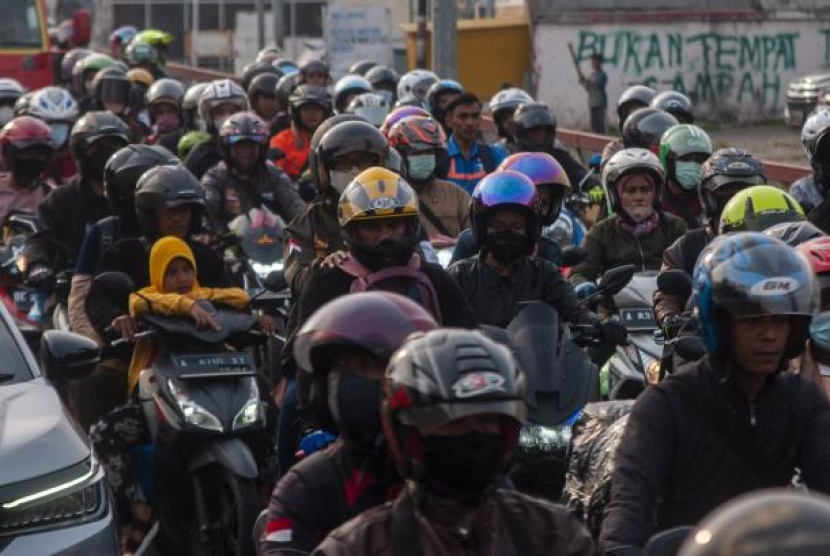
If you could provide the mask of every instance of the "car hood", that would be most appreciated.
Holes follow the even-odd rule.
[[[84,436],[65,410],[55,389],[42,379],[0,387],[0,486],[33,478],[71,466],[89,457],[90,451]]]

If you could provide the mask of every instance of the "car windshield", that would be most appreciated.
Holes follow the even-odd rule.
[[[18,344],[16,336],[12,334],[5,319],[0,318],[0,363],[0,387],[8,384],[28,381],[34,377],[32,370],[28,363],[23,351],[29,349],[24,343]]]
[[[25,48],[38,48],[43,47],[43,38],[41,30],[41,14],[38,9],[37,0],[1,0],[0,5],[0,49]]]

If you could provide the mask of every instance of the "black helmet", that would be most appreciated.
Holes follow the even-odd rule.
[[[400,78],[398,73],[393,69],[386,66],[375,66],[365,74],[366,79],[370,82],[375,91],[380,93],[387,97],[387,101],[391,104],[394,104],[396,100],[397,85]]]
[[[287,107],[289,103],[289,98],[299,83],[299,73],[293,73],[291,74],[287,74],[280,78],[278,81],[276,89],[277,97],[282,106]]]
[[[93,80],[92,87],[93,88],[92,95],[101,109],[105,109],[105,103],[122,103],[125,110],[129,105],[132,84],[125,71],[120,66],[113,66],[101,70],[97,72]]]
[[[489,490],[470,492],[459,485],[445,484],[433,475],[436,470],[430,469],[430,458],[425,455],[428,439],[437,429],[454,420],[477,415],[494,414],[501,416],[501,448],[495,461],[480,461],[481,465],[493,470],[488,479],[490,488],[494,487],[507,468],[517,442],[518,432],[525,415],[525,379],[510,351],[477,331],[445,328],[411,336],[394,355],[387,368],[384,384],[381,416],[390,450],[401,474],[426,488],[457,499],[479,498]]]
[[[240,84],[244,90],[248,91],[252,81],[256,77],[263,74],[270,74],[275,76],[278,78],[282,76],[282,72],[274,66],[271,62],[264,60],[251,63],[244,67],[240,77]]]
[[[332,101],[328,88],[304,84],[298,86],[291,94],[289,98],[289,112],[292,120],[297,126],[301,126],[300,110],[303,106],[310,105],[316,105],[323,109],[325,117],[331,113]]]
[[[821,230],[809,221],[805,220],[793,222],[784,222],[773,225],[762,232],[764,235],[776,238],[784,242],[793,247],[796,247],[801,244],[816,238],[826,236]]]
[[[134,197],[138,180],[146,171],[157,166],[168,165],[175,165],[180,162],[175,155],[163,147],[139,144],[126,146],[118,151],[108,160],[104,171],[103,180],[106,196],[114,214],[120,217],[126,229],[135,230],[138,226],[136,221]]]
[[[514,141],[520,152],[547,152],[553,147],[556,131],[556,119],[547,104],[540,102],[529,102],[519,106],[514,112],[513,117],[515,124]],[[531,144],[525,134],[532,129],[541,127],[547,128],[548,132],[545,139],[541,143]]]
[[[830,498],[817,493],[805,493],[782,489],[769,489],[746,494],[718,508],[703,520],[689,536],[677,556],[823,556],[830,553]]]
[[[219,131],[219,149],[223,159],[227,165],[233,166],[234,162],[231,153],[231,146],[241,142],[251,142],[259,145],[259,158],[262,162],[267,154],[270,131],[267,125],[259,116],[252,112],[239,112],[226,119]]]
[[[307,381],[309,385],[302,384],[300,391],[305,399],[302,404],[308,407],[324,428],[344,432],[344,425],[335,404],[344,402],[329,394],[329,376],[335,356],[346,351],[358,351],[372,355],[386,364],[392,355],[410,334],[432,330],[438,326],[433,317],[424,308],[407,298],[393,293],[376,291],[340,297],[325,305],[313,314],[297,333],[294,349],[294,353],[299,369],[304,372],[297,379],[303,383]],[[375,400],[376,407],[365,409],[379,414],[379,400]],[[359,438],[349,438],[355,442]]]
[[[163,78],[154,82],[148,90],[145,97],[151,121],[154,121],[155,117],[153,109],[156,104],[163,103],[170,104],[176,106],[181,114],[185,93],[184,87],[180,81],[170,78]]]
[[[750,154],[741,149],[732,147],[717,150],[703,164],[701,170],[698,189],[700,201],[708,218],[717,222],[728,198],[718,200],[717,191],[727,185],[737,185],[743,188],[767,183],[765,173],[761,162]],[[736,188],[731,192],[735,193],[740,189]]]
[[[200,229],[202,216],[204,209],[204,194],[202,186],[198,179],[184,166],[179,164],[171,166],[158,166],[149,170],[142,175],[138,181],[135,194],[135,209],[142,235],[154,241],[159,238],[160,232],[158,222],[158,215],[162,210],[183,205],[190,205],[193,209],[190,233],[195,233]]]
[[[642,108],[631,114],[627,119],[622,129],[622,141],[626,148],[636,147],[651,150],[656,153],[663,133],[674,125],[678,125],[677,119],[665,111],[653,108]]]
[[[99,140],[111,138],[120,144],[117,148],[125,147],[130,141],[130,129],[120,118],[108,111],[89,111],[75,123],[70,134],[69,147],[79,166],[81,175],[89,175],[102,172],[106,160],[101,160],[94,163],[88,155],[89,150],[93,143]]]
[[[377,166],[385,166],[389,150],[387,140],[379,130],[361,118],[355,116],[349,115],[351,120],[359,118],[359,121],[341,121],[337,123],[323,134],[315,150],[315,161],[320,163],[312,167],[312,173],[317,184],[320,184],[318,167],[321,163],[327,175],[327,183],[330,183],[329,175],[331,164],[335,158],[353,152],[363,152],[376,155],[378,159]]]
[[[308,162],[308,167],[311,173],[313,181],[318,184],[320,183],[318,167],[317,162],[319,145],[324,135],[335,126],[341,123],[348,122],[365,122],[365,119],[355,114],[336,114],[325,120],[315,131],[310,141],[310,146]],[[328,166],[325,170],[328,171]]]
[[[634,85],[623,91],[618,100],[617,106],[618,122],[619,129],[622,130],[628,116],[635,110],[650,106],[652,100],[657,93],[654,89],[643,85]]]
[[[250,84],[247,88],[247,93],[252,105],[258,95],[264,94],[277,95],[277,86],[280,80],[280,75],[273,73],[261,73],[253,78]]]
[[[357,75],[365,77],[368,71],[379,65],[375,62],[370,60],[361,60],[352,64],[349,68],[348,73],[353,75]]]
[[[299,72],[304,81],[309,74],[320,73],[324,74],[330,79],[330,68],[326,63],[319,59],[311,59],[299,65]]]
[[[650,104],[650,108],[655,108],[663,110],[673,115],[681,124],[695,124],[694,110],[691,100],[685,95],[679,92],[671,90],[659,93],[655,96]]]

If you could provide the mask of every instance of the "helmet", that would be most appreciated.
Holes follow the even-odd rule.
[[[723,234],[728,233],[746,231],[760,232],[778,223],[800,221],[806,219],[802,208],[794,198],[784,191],[776,187],[768,185],[756,185],[743,190],[734,195],[724,207],[719,224],[719,233]]]
[[[13,110],[14,116],[30,115],[31,101],[35,93],[36,92],[26,92],[18,98],[14,105]]]
[[[105,111],[89,111],[75,123],[70,134],[70,148],[74,157],[80,161],[86,157],[86,153],[93,143],[101,139],[112,137],[121,140],[125,147],[130,141],[130,130],[126,123],[112,113]]]
[[[262,49],[258,52],[256,57],[256,61],[260,61],[265,60],[272,63],[282,57],[283,53],[281,49],[275,45],[270,45]]]
[[[425,104],[427,99],[426,97],[430,87],[439,80],[438,76],[430,71],[417,69],[404,74],[400,79],[397,85],[397,97],[400,99],[410,96],[414,96],[421,104]]]
[[[201,95],[210,85],[210,83],[201,82],[190,86],[185,93],[182,103],[182,110],[184,122],[186,128],[193,130],[199,127],[197,122],[198,118],[198,106]]]
[[[479,331],[443,328],[411,336],[391,359],[384,380],[381,418],[393,458],[403,477],[421,482],[430,481],[424,457],[424,438],[451,421],[466,417],[485,414],[497,414],[502,416],[501,432],[503,436],[502,450],[491,480],[493,485],[507,468],[518,439],[518,432],[525,415],[525,380],[514,357],[507,348],[488,338]],[[441,485],[451,490],[454,485]]]
[[[800,556],[818,556],[830,553],[830,498],[816,493],[806,493],[782,489],[768,489],[747,494],[728,502],[707,516],[689,536],[681,548],[678,556]]]
[[[205,132],[196,130],[197,131],[190,131],[181,138],[177,146],[177,154],[180,160],[185,160],[190,153],[196,146],[209,140],[210,140],[210,135]]]
[[[17,80],[9,78],[0,78],[0,104],[14,105],[18,98],[23,95],[26,91],[21,84]]]
[[[725,201],[718,199],[717,193],[720,188],[727,185],[745,187],[767,183],[766,177],[761,162],[745,151],[737,148],[725,148],[717,151],[702,165],[698,190],[701,204],[707,217],[712,220],[719,219]]]
[[[18,116],[7,123],[0,131],[0,158],[6,170],[13,170],[15,165],[15,155],[21,150],[33,148],[40,148],[46,152],[48,157],[54,152],[53,136],[50,127],[42,121],[30,116]]]
[[[201,226],[201,220],[205,202],[203,189],[198,179],[182,164],[157,166],[143,173],[137,182],[135,194],[135,208],[136,214],[142,234],[149,239],[154,240],[158,239],[160,232],[158,222],[158,215],[162,210],[183,205],[190,205],[193,209],[190,233],[196,233]]]
[[[389,85],[396,87],[400,78],[397,72],[393,69],[386,66],[378,65],[370,69],[364,76],[376,90],[381,85]]]
[[[514,141],[520,151],[546,151],[553,147],[556,131],[556,119],[547,104],[539,102],[522,103],[515,111],[513,117],[515,124]],[[543,127],[548,128],[548,133],[545,139],[540,143],[530,143],[528,138],[523,135],[532,129]]]
[[[284,107],[288,105],[290,96],[299,83],[299,73],[292,73],[290,74],[286,74],[281,78],[279,80],[277,84],[276,91],[278,99]]]
[[[658,93],[651,101],[650,107],[663,110],[673,115],[681,124],[693,124],[695,119],[693,106],[691,100],[685,95],[679,92],[671,90]]]
[[[150,45],[157,51],[158,63],[162,67],[166,65],[167,46],[172,43],[174,39],[172,34],[156,29],[148,29],[140,32],[131,40],[130,47],[134,44],[146,44]]]
[[[830,288],[830,237],[821,234],[794,247],[809,263],[818,280],[820,289],[823,290]]]
[[[247,96],[245,92],[240,86],[230,79],[223,79],[211,82],[205,89],[199,98],[198,109],[199,116],[204,124],[208,133],[213,134],[217,133],[216,123],[212,115],[212,111],[218,106],[228,103],[235,105],[238,111],[245,111],[249,110],[249,104]]]
[[[185,94],[183,84],[177,80],[169,78],[162,78],[154,83],[146,93],[146,102],[149,109],[151,120],[154,119],[153,107],[157,104],[165,103],[175,106],[180,112],[181,110]]]
[[[283,75],[281,71],[274,66],[271,62],[265,61],[256,61],[243,68],[239,81],[242,88],[247,91],[248,90],[253,79],[259,75],[266,74],[274,75],[278,78]]]
[[[159,50],[151,44],[135,39],[127,46],[123,56],[124,61],[131,67],[140,66],[147,66],[156,67],[162,64],[161,56]]]
[[[310,59],[299,65],[299,72],[302,77],[303,75],[303,82],[310,74],[323,74],[330,80],[330,68],[326,63],[319,59]]]
[[[473,192],[470,207],[470,217],[472,231],[479,246],[485,245],[488,219],[495,209],[508,208],[518,210],[526,216],[526,229],[524,251],[524,255],[530,255],[536,246],[540,231],[540,198],[537,190],[530,178],[514,170],[504,170],[489,174],[478,183]]]
[[[802,143],[807,159],[814,171],[816,183],[820,185],[821,190],[826,190],[830,182],[830,164],[824,163],[830,156],[830,143],[826,139],[830,130],[830,110],[823,109],[810,116],[806,121],[802,129],[801,136]]]
[[[554,223],[558,218],[564,198],[571,192],[570,180],[562,167],[554,157],[547,153],[538,152],[534,153],[527,152],[510,155],[498,167],[498,171],[510,170],[521,173],[529,178],[538,190],[543,187],[549,188],[552,194],[549,206],[546,211],[541,207],[540,217],[542,226],[548,226]]]
[[[123,103],[123,108],[128,108],[132,84],[126,75],[126,73],[121,67],[114,66],[102,70],[96,73],[93,83],[93,88],[92,95],[99,104],[101,110],[106,108],[105,103]]]
[[[133,85],[139,85],[146,89],[148,89],[154,83],[155,79],[151,73],[141,68],[133,68],[126,72],[126,76]]]
[[[638,148],[626,148],[613,155],[604,166],[602,174],[602,183],[605,194],[614,212],[620,212],[622,208],[617,183],[622,176],[633,173],[642,174],[649,174],[652,178],[656,185],[656,194],[654,200],[655,210],[661,205],[663,187],[665,180],[665,174],[658,158],[649,150]]]
[[[818,307],[818,289],[815,277],[809,264],[796,250],[777,239],[751,232],[717,236],[702,253],[695,267],[693,281],[693,297],[698,310],[698,323],[699,331],[709,353],[715,356],[724,356],[728,351],[722,317],[745,318],[769,315],[784,315],[801,317],[792,328],[784,357],[788,359],[796,356],[803,351],[810,319]]]
[[[366,77],[367,72],[378,65],[376,62],[368,60],[362,60],[354,63],[348,68],[348,73],[352,75],[356,75]]]
[[[326,133],[335,126],[344,122],[366,122],[362,117],[352,114],[338,114],[330,117],[323,121],[314,132],[310,141],[309,156],[307,166],[315,183],[320,183],[320,177],[318,169],[318,151],[321,140]],[[328,172],[328,166],[325,171]]]
[[[623,91],[618,100],[617,106],[618,122],[619,129],[622,130],[628,116],[636,109],[650,106],[655,95],[657,94],[655,90],[649,87],[641,85],[634,85]]]
[[[336,113],[341,113],[345,112],[348,103],[351,99],[349,97],[362,93],[374,91],[371,85],[365,78],[355,75],[346,75],[337,81],[334,87],[333,95],[334,99],[334,108]]]
[[[297,333],[293,350],[299,369],[311,375],[311,383],[308,392],[308,406],[323,427],[332,430],[338,430],[337,417],[330,411],[329,376],[334,357],[343,351],[352,350],[368,353],[386,363],[409,335],[434,329],[438,326],[433,317],[424,308],[407,298],[390,292],[374,291],[340,297],[326,304],[313,314]]]
[[[391,110],[391,106],[383,95],[374,92],[360,94],[351,100],[346,109],[346,113],[353,114],[360,116],[376,127],[380,127],[383,123]]]
[[[94,53],[79,59],[73,68],[73,85],[79,94],[91,94],[91,91],[87,89],[87,82],[92,75],[106,68],[118,65],[120,68],[124,64],[119,64],[108,55]]]
[[[68,91],[59,87],[45,87],[37,91],[33,96],[30,103],[29,111],[31,115],[47,123],[52,129],[54,144],[56,149],[62,148],[68,139],[70,126],[78,119],[79,111],[76,101]]]
[[[285,58],[278,58],[272,62],[275,68],[276,68],[285,76],[292,74],[299,74],[299,68],[295,62],[289,59]]]
[[[355,152],[363,152],[376,155],[378,159],[377,166],[386,165],[389,151],[387,140],[376,127],[360,119],[362,121],[345,121],[341,120],[324,129],[320,135],[316,149],[313,145],[314,137],[312,139],[313,159],[310,154],[309,163],[315,183],[321,184],[318,166],[322,165],[327,175],[327,182],[330,183],[329,176],[331,165],[336,157]],[[348,114],[350,120],[357,117]],[[345,115],[336,116],[340,118]]]
[[[164,147],[144,145],[128,145],[111,156],[107,162],[104,170],[103,179],[105,194],[114,214],[118,215],[127,229],[136,229],[137,225],[134,199],[137,183],[140,177],[147,171],[158,166],[179,164],[178,159]]]
[[[253,78],[247,88],[248,97],[252,104],[257,96],[265,94],[277,96],[277,88],[281,75],[274,73],[260,73]]]
[[[500,137],[508,137],[507,131],[504,127],[502,121],[503,116],[509,112],[512,115],[517,108],[523,104],[533,102],[533,98],[528,93],[521,89],[517,88],[508,88],[497,92],[491,99],[489,103],[489,107]]]
[[[64,55],[61,61],[60,72],[60,83],[71,86],[73,81],[73,71],[77,62],[94,53],[91,50],[83,48],[77,48],[69,51]],[[76,94],[81,92],[73,90],[72,92]]]
[[[634,112],[627,118],[622,130],[622,141],[626,148],[635,147],[649,149],[656,153],[659,151],[659,147],[662,136],[668,129],[680,123],[672,115],[662,110],[651,108],[643,108]]]
[[[428,110],[434,114],[436,110],[441,110],[437,103],[439,97],[444,94],[449,93],[461,94],[465,91],[460,83],[451,79],[442,79],[432,84],[427,93],[426,98]]]
[[[711,140],[706,132],[693,124],[680,124],[671,127],[664,132],[659,141],[659,155],[667,178],[675,181],[684,189],[693,191],[698,188],[700,169],[700,164],[712,155],[713,149]],[[693,168],[696,170],[693,184],[677,174],[678,159],[688,155],[697,155],[704,160],[692,162],[699,165]]]
[[[219,131],[219,146],[223,159],[229,166],[233,166],[233,159],[231,155],[231,146],[241,142],[252,142],[259,145],[260,161],[264,160],[267,150],[270,134],[268,126],[259,116],[252,112],[238,112],[225,120]]]
[[[797,222],[783,222],[772,226],[761,232],[767,236],[776,238],[793,247],[797,247],[804,243],[817,238],[826,236],[822,231],[809,221],[805,220]]]
[[[300,110],[303,106],[310,105],[314,105],[320,107],[324,113],[324,117],[329,115],[331,111],[332,101],[328,88],[311,85],[301,84],[292,92],[289,101],[289,112],[294,123],[299,126],[301,125]]]
[[[389,145],[405,156],[418,153],[446,148],[446,137],[440,125],[433,118],[422,116],[408,116],[394,125],[387,135]]]
[[[397,123],[403,119],[410,116],[419,116],[431,118],[431,114],[421,107],[415,107],[407,106],[393,109],[386,118],[380,128],[381,132],[385,135],[387,135],[390,129]]]
[[[133,39],[138,32],[136,27],[127,25],[129,26],[122,26],[115,29],[110,35],[110,46],[114,57],[117,51],[118,52]]]

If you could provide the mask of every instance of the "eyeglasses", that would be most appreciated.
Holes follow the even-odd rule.
[[[525,223],[514,223],[509,225],[499,222],[492,222],[487,225],[488,232],[495,233],[501,233],[509,231],[515,234],[521,235],[525,234]]]

